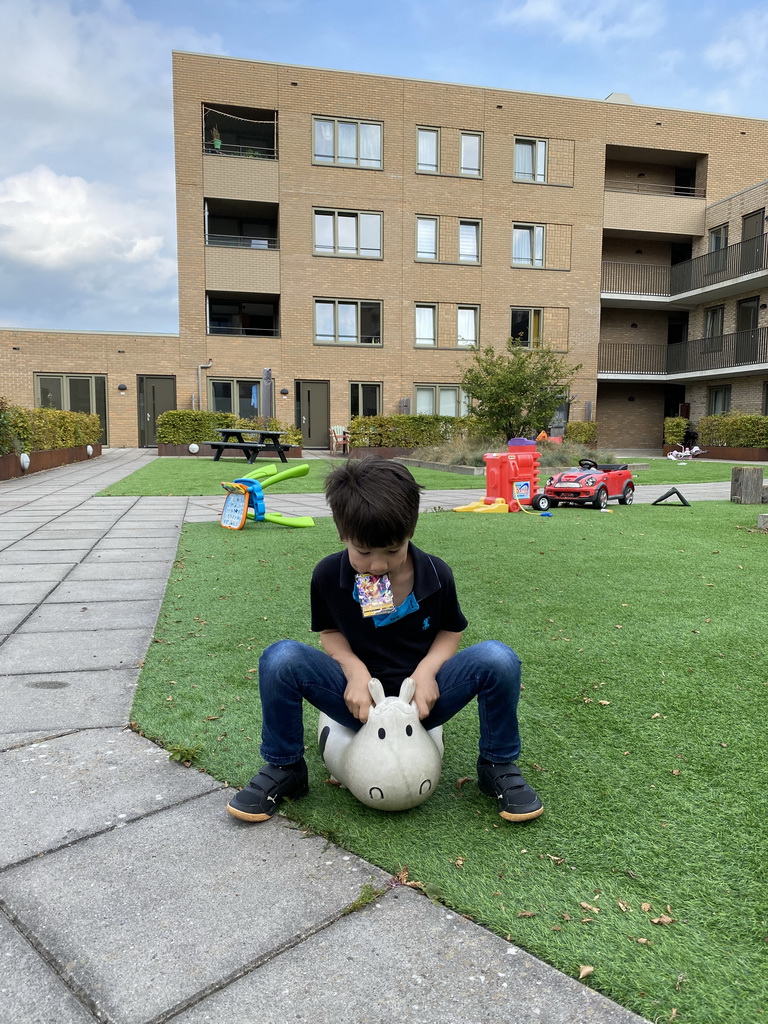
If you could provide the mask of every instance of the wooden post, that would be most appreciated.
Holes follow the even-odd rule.
[[[730,500],[735,503],[746,504],[761,504],[762,500],[763,480],[763,467],[742,467],[733,467],[731,477],[731,487]]]

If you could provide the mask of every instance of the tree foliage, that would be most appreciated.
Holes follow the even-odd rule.
[[[487,435],[499,434],[506,437],[527,436],[547,429],[558,406],[566,400],[569,385],[581,367],[568,365],[563,357],[543,348],[528,349],[523,347],[514,339],[509,338],[505,352],[498,352],[491,347],[476,350],[473,355],[473,363],[465,372],[461,383],[464,390],[474,401],[473,414]]]

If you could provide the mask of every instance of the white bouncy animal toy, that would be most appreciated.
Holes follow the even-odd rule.
[[[426,731],[420,721],[416,706],[412,699],[415,689],[415,681],[408,676],[403,682],[398,696],[385,696],[383,687],[379,679],[371,679],[368,685],[373,701],[367,720],[357,732],[337,723],[321,712],[318,729],[318,737],[321,753],[332,778],[350,790],[359,801],[371,807],[388,811],[407,810],[423,802],[435,790],[440,774],[443,749],[442,727]]]

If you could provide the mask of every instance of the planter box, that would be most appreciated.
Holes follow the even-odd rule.
[[[71,448],[28,452],[30,459],[30,465],[26,472],[22,470],[19,455],[11,454],[0,456],[0,481],[25,476],[29,474],[62,466],[88,460],[87,446],[78,446]],[[102,454],[102,444],[93,444],[91,458],[96,458]]]
[[[768,448],[746,447],[737,447],[713,446],[704,453],[695,457],[699,459],[713,459],[733,461],[758,462],[768,462]],[[678,446],[665,444],[662,451],[665,456],[670,452],[679,450]]]
[[[392,459],[398,457],[409,457],[417,450],[412,448],[380,447],[349,447],[349,457],[355,459],[360,459],[371,455],[386,459]]]
[[[173,456],[178,457],[183,456],[213,458],[213,450],[208,443],[202,442],[199,447],[199,452],[193,453],[189,451],[188,445],[176,444],[158,443],[157,450],[159,456]],[[299,459],[303,457],[301,446],[291,446],[285,454],[288,459]],[[243,452],[223,452],[222,459],[234,458],[244,461]],[[262,455],[258,455],[256,462],[266,457]]]

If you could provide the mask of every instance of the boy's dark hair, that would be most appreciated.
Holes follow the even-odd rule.
[[[325,492],[338,532],[343,540],[352,540],[368,547],[386,547],[402,543],[414,534],[418,517],[420,487],[405,466],[371,455],[361,460],[350,460],[332,471],[326,479]]]

